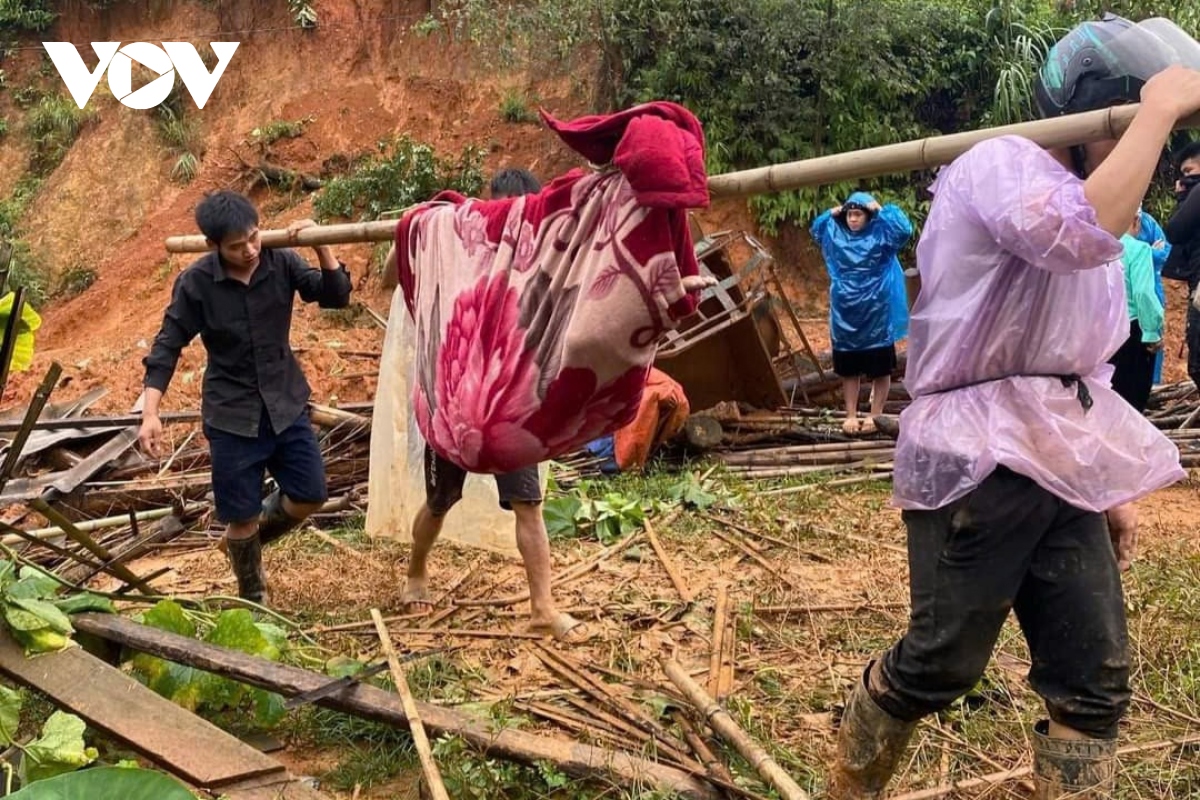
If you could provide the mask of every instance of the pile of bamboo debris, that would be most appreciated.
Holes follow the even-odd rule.
[[[102,572],[117,578],[129,589],[152,593],[148,583],[157,576],[136,576],[124,565],[152,551],[211,546],[211,478],[207,447],[197,439],[199,412],[164,413],[164,424],[192,423],[194,428],[161,463],[147,458],[136,447],[140,416],[89,416],[84,413],[105,394],[99,390],[71,402],[52,404],[48,401],[61,376],[61,366],[52,364],[27,408],[0,416],[0,507],[7,510],[0,522],[0,542],[27,560],[54,570],[67,580],[82,584]],[[312,406],[310,414],[320,433],[332,499],[321,511],[323,518],[360,512],[364,506],[369,459],[370,418],[357,412],[370,410],[356,406],[354,411]]]
[[[791,477],[814,473],[860,472],[865,474],[847,478],[834,476],[826,485],[842,485],[890,478],[894,457],[894,440],[880,433],[869,437],[849,437],[840,431],[845,412],[819,408],[785,408],[772,413],[753,412],[742,416],[729,411],[720,420],[724,434],[721,448],[714,453],[734,473],[746,478],[767,479]],[[1151,396],[1145,416],[1178,446],[1182,465],[1186,468],[1200,467],[1200,394],[1190,380],[1157,387]],[[884,409],[886,416],[897,416],[911,402],[901,383],[895,384]]]

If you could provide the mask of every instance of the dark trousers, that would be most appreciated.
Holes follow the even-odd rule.
[[[1187,369],[1188,375],[1195,385],[1200,389],[1200,312],[1189,302],[1187,315],[1186,342],[1188,354],[1187,359]]]
[[[1153,386],[1156,354],[1148,349],[1142,341],[1142,332],[1138,321],[1132,320],[1130,328],[1130,336],[1109,362],[1115,367],[1111,388],[1140,413],[1145,411]]]
[[[1118,567],[1103,515],[1075,509],[1023,476],[1001,467],[967,496],[937,511],[906,511],[912,604],[910,629],[882,659],[883,688],[871,687],[878,705],[897,719],[911,721],[946,708],[976,685],[987,665],[1005,619],[1014,610],[1033,657],[1028,681],[1044,700],[1052,720],[1097,738],[1113,738],[1130,699],[1126,622]]]

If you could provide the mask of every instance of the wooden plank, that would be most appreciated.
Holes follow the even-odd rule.
[[[497,730],[489,721],[436,705],[418,702],[419,713],[428,730],[434,734],[456,734],[487,755],[530,764],[549,760],[569,776],[617,781],[621,786],[655,789],[693,800],[717,800],[720,796],[713,785],[691,773],[650,761],[629,753],[610,750],[556,737],[538,735],[512,728]],[[113,614],[80,614],[72,619],[78,630],[145,652],[290,697],[324,686],[329,678],[306,670],[263,660],[232,650],[144,626]],[[357,684],[338,694],[319,700],[316,704],[367,719],[405,727],[406,723],[400,696],[373,686]]]
[[[214,788],[260,776],[273,775],[283,778],[287,772],[281,764],[204,720],[173,703],[108,664],[78,648],[27,659],[20,645],[5,631],[0,631],[0,671],[15,681],[44,693],[58,704],[150,760],[202,788]]]

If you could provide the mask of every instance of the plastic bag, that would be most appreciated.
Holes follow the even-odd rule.
[[[414,377],[415,329],[407,310],[402,292],[398,287],[393,297],[380,365],[379,379],[374,405],[370,451],[366,531],[369,536],[391,538],[410,543],[413,518],[425,502],[423,462],[425,442],[418,429],[411,405],[409,387]],[[499,507],[499,497],[493,476],[469,474],[464,485],[462,499],[447,515],[440,538],[514,557],[518,557],[513,514]]]

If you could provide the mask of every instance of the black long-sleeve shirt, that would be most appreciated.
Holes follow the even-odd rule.
[[[218,430],[247,437],[257,437],[264,408],[275,431],[280,432],[298,419],[312,393],[290,344],[289,337],[295,292],[306,302],[316,302],[323,308],[343,308],[349,303],[352,282],[343,264],[338,270],[315,269],[291,249],[264,249],[248,285],[228,276],[215,251],[197,260],[177,278],[163,324],[143,362],[146,370],[144,385],[165,392],[176,368],[181,350],[198,334],[209,356],[203,382],[202,415],[205,423]]]
[[[1168,279],[1186,281],[1190,292],[1194,292],[1200,284],[1200,192],[1194,187],[1164,226],[1164,234],[1172,248],[1162,272],[1163,277]],[[1196,311],[1189,309],[1189,315],[1194,315]]]

